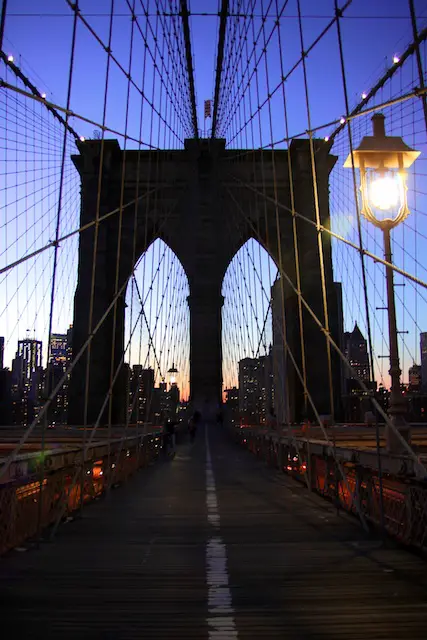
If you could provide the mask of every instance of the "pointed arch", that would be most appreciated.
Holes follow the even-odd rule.
[[[164,382],[169,390],[168,370],[173,367],[177,369],[176,384],[182,399],[188,399],[189,391],[189,313],[187,301],[189,293],[188,278],[181,262],[168,243],[158,237],[152,241],[138,259],[133,273],[128,282],[126,294],[125,317],[125,361],[131,372],[138,370],[151,370],[153,382],[157,387]]]
[[[271,351],[273,336],[271,305],[272,288],[277,279],[278,271],[276,264],[262,244],[253,238],[249,238],[237,251],[230,262],[222,283],[222,293],[224,300],[222,323],[223,380],[225,389],[239,387],[239,404],[241,410],[244,404],[245,384],[242,379],[244,367],[261,368],[266,378],[265,384],[261,385],[260,392],[263,397],[262,402],[258,396],[251,416],[245,416],[256,421],[264,421],[268,412],[273,407],[274,387],[272,383],[273,367]]]

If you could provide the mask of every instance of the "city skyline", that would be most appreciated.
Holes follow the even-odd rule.
[[[356,321],[353,331],[347,331],[343,332],[344,347],[343,349],[346,356],[349,352],[345,344],[352,335],[360,336],[364,343],[366,361],[361,366],[358,360],[354,356],[354,352],[350,353],[348,359],[349,363],[353,368],[357,376],[363,381],[370,381],[369,368],[369,355],[367,351],[367,341],[365,336],[361,332]],[[42,349],[43,341],[35,337],[18,339],[14,358],[12,358],[9,365],[6,364],[2,348],[4,342],[5,336],[0,336],[0,363],[2,368],[11,370],[14,359],[19,356],[25,358],[23,353],[19,353],[20,345],[27,343],[36,343],[39,347],[40,367],[43,368],[43,362]],[[65,365],[66,358],[61,356],[57,357],[56,349],[61,354],[61,342],[64,346],[68,338],[68,345],[72,325],[70,325],[66,333],[52,333],[51,340],[52,349],[49,362],[57,364]],[[407,382],[409,384],[409,372],[413,367],[417,367],[424,372],[423,380],[427,380],[427,332],[420,332],[420,352],[419,365],[416,360],[408,367]],[[124,361],[124,364],[132,369],[137,367],[144,371],[155,371],[152,367],[148,366],[144,367],[141,363]],[[246,355],[237,361],[237,370],[236,381],[239,377],[238,373],[240,363],[245,360],[255,360],[257,357]],[[264,358],[271,353],[272,348],[276,347],[273,339],[269,342],[268,353],[260,354],[258,358]],[[232,382],[229,385],[224,379],[223,384],[224,393],[227,389],[240,388]],[[159,379],[158,383],[165,382],[168,376],[166,375]],[[402,372],[402,383],[406,373]],[[351,377],[347,370],[346,377]],[[180,372],[176,369],[176,377]],[[283,332],[280,329],[277,335]],[[62,350],[68,347],[62,346]]]
[[[50,115],[44,116],[43,105],[28,100],[20,107],[26,115],[35,142],[41,146],[45,143],[43,129],[52,131],[47,160],[31,157],[31,150],[24,145],[17,154],[11,149],[5,153],[9,172],[5,222],[8,241],[0,266],[5,266],[47,243],[54,235],[63,129]],[[270,135],[267,110],[263,111],[252,135],[247,125],[239,139],[230,129],[223,131],[231,148],[264,146],[276,140],[275,149],[289,146],[285,136],[307,136],[308,124],[319,139],[330,136],[333,126],[321,127],[346,112],[339,66],[322,64],[336,53],[336,42],[325,38],[317,56],[307,59],[307,74],[311,97],[308,112],[300,68],[291,75],[286,83],[288,130],[284,131],[284,111],[278,91],[270,102],[273,127]],[[350,8],[343,25],[350,109],[394,63],[412,37],[410,19],[397,0],[379,8],[364,0]],[[66,74],[58,74],[57,67],[68,68],[73,14],[51,0],[44,0],[41,6],[36,40],[33,29],[34,18],[23,0],[17,3],[6,22],[5,45],[17,64],[51,101],[64,105],[66,98]],[[46,251],[6,273],[0,285],[1,321],[6,328],[5,361],[13,359],[15,342],[22,338],[27,328],[46,345],[50,311],[50,285],[52,277],[52,251]],[[393,254],[397,266],[423,279],[427,273],[423,263],[426,247],[423,216],[427,208],[422,190],[418,186],[425,169],[425,136],[421,136],[416,113],[409,114],[410,102],[386,109],[386,130],[403,136],[407,143],[423,151],[416,168],[409,176],[409,201],[413,214],[393,235]],[[88,38],[75,51],[76,78],[91,76],[92,82],[75,82],[71,96],[72,126],[87,140],[100,135],[95,125],[85,123],[78,115],[83,114],[97,123],[102,122],[104,59],[99,44]],[[141,133],[136,102],[131,103],[127,134],[135,139],[125,141],[123,128],[126,81],[114,66],[114,90],[107,95],[106,138],[117,137],[122,148],[138,148],[137,140],[155,146],[180,148],[182,144],[155,115],[150,133],[149,118],[144,119]],[[188,316],[183,300],[187,293],[185,274],[180,276],[180,339],[163,348],[171,333],[164,315],[155,347],[163,359],[159,368],[144,324],[130,343],[130,364],[136,359],[153,367],[158,377],[163,379],[173,360],[177,361],[183,388],[188,390]],[[357,246],[359,242],[351,172],[341,167],[348,152],[348,135],[345,128],[335,139],[331,152],[339,158],[331,174],[330,189],[331,224],[334,231]],[[359,252],[336,240],[333,244],[334,279],[342,283],[344,328],[350,330],[356,320],[367,336],[367,326]],[[427,308],[422,288],[409,280],[406,287],[396,288],[401,366],[406,380],[409,366],[418,361],[418,342]],[[384,270],[381,265],[366,259],[367,295],[374,353],[375,379],[388,385],[386,313],[377,310],[385,306]],[[195,73],[199,123],[203,122],[203,101],[213,95],[212,73],[216,52],[217,18],[190,17],[196,66]],[[61,244],[52,321],[53,331],[72,322],[74,292],[76,284],[77,239],[76,235]],[[258,307],[247,322],[250,337],[244,336],[239,347],[249,357],[256,354],[259,343],[264,351],[269,340],[261,328],[266,313],[264,289],[269,292],[275,278],[264,275],[277,269],[268,254],[269,247],[263,247],[256,269],[263,282],[257,290]],[[69,155],[78,152],[70,136],[67,140],[61,226],[61,234],[78,229],[80,222],[79,178]],[[151,309],[148,327],[156,324],[156,299],[161,296],[164,273],[161,268],[153,284],[155,272],[149,265],[158,261],[162,251],[158,242],[149,247],[136,270],[141,295],[148,294],[147,307]],[[307,1],[302,8],[306,42],[315,41],[335,12],[332,1],[319,10],[316,2]],[[287,43],[283,71],[290,71],[301,50],[296,34],[297,18],[295,2],[284,10],[282,31]],[[370,108],[416,85],[416,68],[408,62],[400,72],[399,81],[392,80],[366,106]],[[118,8],[113,27],[113,53],[125,68],[130,25]],[[83,1],[81,11],[105,39],[108,34],[106,15]],[[382,258],[382,246],[378,233],[361,220],[362,246]],[[245,246],[235,258],[244,266],[230,267],[223,284],[231,301],[233,289],[226,281],[249,273]],[[231,340],[225,347],[225,379],[237,379],[237,347]],[[23,161],[24,153],[27,170],[31,167],[33,182],[41,184],[41,197],[25,188],[19,177]],[[354,146],[370,129],[370,117],[362,117],[351,123]],[[136,38],[132,74],[140,87],[143,46]],[[271,47],[270,81],[280,77],[278,43],[273,37]],[[131,280],[126,294],[128,338],[131,304],[137,313],[138,296]],[[418,1],[416,8],[420,26],[425,23],[425,10]],[[267,78],[263,70],[260,82],[261,97],[266,94]],[[5,65],[5,79],[13,84],[15,76]],[[266,19],[267,30],[274,26],[274,15]],[[207,4],[193,2],[193,12]],[[146,82],[153,80],[153,70],[148,69]],[[18,119],[9,130],[18,133]],[[166,352],[179,346],[182,353]],[[143,349],[139,347],[138,333],[142,335]],[[261,29],[261,19],[256,19],[255,27]],[[46,51],[55,51],[55,56],[46,55]],[[366,46],[358,46],[361,36]],[[37,223],[43,217],[46,224]]]
[[[36,339],[28,338],[18,341],[16,354],[10,367],[0,367],[0,398],[2,405],[2,412],[0,416],[0,425],[28,426],[39,414],[45,401],[55,387],[59,389],[52,401],[47,414],[48,421],[52,427],[69,423],[69,376],[63,378],[72,361],[72,327],[65,334],[52,334],[49,360],[43,367],[42,356],[42,343]],[[188,403],[186,398],[180,398],[181,394],[175,378],[170,371],[168,382],[159,381],[155,386],[154,370],[150,368],[145,369],[139,364],[131,366],[126,362],[124,368],[127,378],[128,395],[127,420],[132,423],[148,422],[162,425],[167,416],[171,417],[177,414],[179,407]],[[173,373],[178,374],[177,370],[173,367]]]
[[[0,10],[0,420],[0,554],[4,554],[2,626],[22,637],[157,637],[423,638],[426,626],[423,559],[427,545],[427,0],[3,0]]]

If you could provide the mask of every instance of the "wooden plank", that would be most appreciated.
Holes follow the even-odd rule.
[[[163,462],[136,475],[131,481],[86,509],[83,518],[62,526],[56,541],[25,553],[11,552],[0,563],[0,612],[3,629],[10,628],[21,638],[47,638],[59,635],[63,638],[208,638],[208,590],[206,582],[206,548],[210,539],[218,533],[207,521],[205,444],[201,432],[194,446],[182,444],[174,461]],[[368,537],[349,515],[337,515],[332,506],[286,477],[270,469],[212,428],[209,441],[220,517],[219,532],[225,544],[234,617],[239,639],[247,638],[414,639],[427,637],[426,562],[404,550]]]

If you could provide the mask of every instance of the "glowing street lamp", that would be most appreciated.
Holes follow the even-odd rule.
[[[406,169],[410,167],[421,153],[411,148],[398,136],[386,136],[384,122],[385,118],[383,114],[378,113],[372,117],[374,136],[364,136],[358,148],[349,155],[344,164],[345,168],[355,167],[360,169],[362,204],[362,214],[377,227],[390,230],[405,219],[409,213],[407,202]]]
[[[176,416],[179,402],[179,397],[180,393],[177,384],[177,380],[176,375],[178,371],[173,362],[171,369],[168,370],[169,380],[169,395],[168,393],[169,401],[169,414],[171,418]]]
[[[407,202],[406,169],[410,167],[421,153],[411,148],[399,136],[385,136],[385,116],[379,112],[373,116],[373,136],[365,136],[358,147],[347,158],[344,164],[345,168],[357,167],[360,171],[360,188],[362,199],[361,213],[373,224],[383,230],[385,260],[392,265],[390,232],[410,214]],[[406,404],[400,385],[400,377],[401,373],[399,360],[393,275],[392,266],[386,266],[388,323],[389,327],[391,392],[390,396],[389,411],[391,421],[405,439],[410,442],[410,432],[406,417]],[[387,426],[386,431],[387,449],[391,452],[398,453],[402,451],[401,442]]]
[[[168,370],[169,378],[169,382],[170,386],[176,385],[177,382],[176,375],[178,372],[178,371],[175,367],[174,363],[173,363],[171,368]]]

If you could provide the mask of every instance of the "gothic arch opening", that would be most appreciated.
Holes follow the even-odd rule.
[[[176,416],[182,403],[187,402],[189,395],[189,317],[188,302],[189,288],[187,276],[181,263],[176,255],[164,241],[158,238],[152,242],[139,259],[133,274],[129,280],[126,293],[124,340],[125,366],[127,381],[127,414],[132,422],[139,421],[161,424],[168,415]]]
[[[283,318],[284,308],[280,298],[280,283],[277,266],[269,254],[257,240],[251,238],[241,246],[231,261],[223,280],[222,291],[224,298],[222,317],[223,389],[223,397],[232,420],[240,420],[247,424],[265,424],[275,418],[284,421],[284,411],[286,391],[284,364]]]

